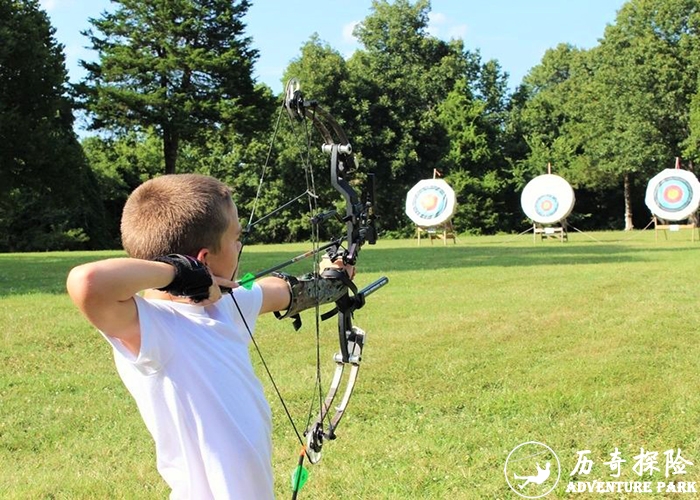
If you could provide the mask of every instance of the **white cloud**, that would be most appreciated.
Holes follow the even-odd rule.
[[[447,18],[444,14],[435,12],[435,13],[431,12],[430,14],[429,12],[429,23],[438,24],[444,24],[447,22]]]
[[[454,24],[449,17],[441,13],[430,13],[428,22],[427,31],[433,37],[444,39],[463,39],[466,37],[468,30],[468,26],[465,24]]]
[[[353,34],[354,29],[359,23],[359,21],[352,21],[352,22],[345,24],[342,29],[342,39],[344,43],[349,44],[355,44],[357,41]]]
[[[444,14],[440,13],[434,13],[429,13],[427,30],[429,34],[435,37],[440,37],[441,27],[447,23],[447,18]]]
[[[456,25],[452,26],[448,29],[448,35],[450,39],[460,39],[464,40],[467,34],[468,30],[468,25]]]
[[[48,12],[55,11],[61,9],[65,10],[66,9],[75,6],[75,0],[40,0],[39,4],[41,8]]]

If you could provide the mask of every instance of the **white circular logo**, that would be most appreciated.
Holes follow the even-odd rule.
[[[559,460],[555,452],[548,446],[540,442],[530,441],[516,446],[509,454],[506,460],[504,471],[505,477],[510,489],[523,498],[534,499],[544,497],[553,491],[560,479],[561,467]]]

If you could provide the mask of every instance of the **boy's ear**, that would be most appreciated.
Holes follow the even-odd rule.
[[[207,248],[203,248],[199,250],[199,251],[195,256],[195,258],[206,265],[208,264],[207,259],[210,252]]]

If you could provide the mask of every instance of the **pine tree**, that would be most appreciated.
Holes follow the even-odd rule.
[[[242,20],[250,5],[249,1],[215,0],[115,0],[115,12],[105,12],[100,19],[90,19],[93,28],[83,33],[99,56],[99,62],[80,62],[89,74],[76,88],[84,106],[92,117],[92,128],[118,132],[154,129],[162,139],[166,173],[174,173],[181,142],[201,143],[211,130],[224,128],[233,134],[246,136],[260,126],[265,114],[255,110],[263,104],[263,94],[252,78],[252,68],[258,52],[250,47],[251,39],[244,34],[245,26]]]

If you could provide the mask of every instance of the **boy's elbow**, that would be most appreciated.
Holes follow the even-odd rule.
[[[114,274],[106,273],[104,265],[97,263],[88,263],[73,268],[68,274],[66,281],[66,288],[71,299],[86,319],[95,327],[113,337],[124,339],[128,337],[132,343],[136,342],[138,334],[138,317],[135,303],[127,301],[119,301],[112,292],[113,287],[109,284]]]
[[[93,269],[88,265],[81,265],[72,269],[69,273],[66,282],[66,288],[71,299],[81,310],[85,310],[91,294],[91,287],[95,281]]]

